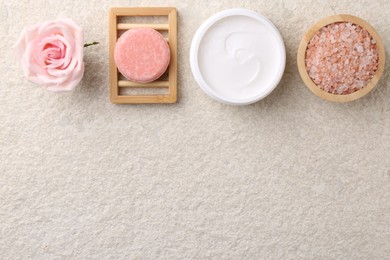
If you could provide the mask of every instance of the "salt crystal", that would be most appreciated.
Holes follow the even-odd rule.
[[[368,31],[357,25],[343,22],[345,23],[334,23],[321,28],[309,42],[306,53],[306,68],[311,78],[317,86],[327,92],[337,94],[350,94],[366,86],[373,77],[378,67],[378,49],[376,42],[368,32]]]

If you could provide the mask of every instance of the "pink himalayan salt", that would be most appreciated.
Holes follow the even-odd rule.
[[[368,84],[373,77],[378,67],[378,48],[376,42],[366,29],[354,24],[345,22],[339,22],[330,24],[320,29],[313,37],[310,41],[307,48],[305,60],[306,64],[306,69],[310,77],[317,86],[328,93],[337,94],[349,94],[361,89]]]

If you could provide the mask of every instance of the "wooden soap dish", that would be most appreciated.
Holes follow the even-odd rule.
[[[112,103],[122,104],[141,103],[175,103],[177,99],[177,13],[175,8],[158,8],[160,7],[146,8],[113,7],[109,9],[109,62],[110,84],[110,99]],[[138,83],[126,80],[119,72],[114,61],[114,50],[118,38],[119,32],[133,28],[139,28],[144,27],[152,28],[158,31],[167,31],[168,35],[167,40],[169,44],[171,54],[169,67],[167,70],[167,80],[163,80],[159,79],[153,82],[147,83]],[[119,22],[119,18],[126,17],[155,17],[157,16],[167,16],[168,20],[168,24],[154,23],[123,23]],[[168,88],[168,94],[137,94],[127,95],[121,94],[120,88],[157,88]]]
[[[300,44],[297,55],[297,64],[300,75],[306,86],[315,94],[325,100],[336,102],[349,102],[361,98],[372,90],[378,82],[383,73],[385,64],[385,48],[379,35],[373,27],[365,21],[355,16],[344,14],[339,14],[322,19],[309,29],[301,41]],[[317,31],[326,26],[333,23],[337,23],[338,22],[349,22],[358,25],[367,30],[376,42],[379,53],[378,67],[374,76],[371,80],[365,87],[350,94],[341,95],[339,94],[331,94],[319,88],[312,80],[307,72],[305,60],[307,47],[310,41]]]

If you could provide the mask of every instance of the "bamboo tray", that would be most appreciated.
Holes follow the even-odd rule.
[[[175,8],[162,8],[158,7],[148,8],[113,7],[109,9],[109,57],[110,91],[110,99],[112,103],[120,104],[153,103],[175,103],[177,99],[177,13]],[[148,83],[138,83],[127,80],[120,74],[115,64],[114,57],[114,51],[116,43],[121,31],[140,27],[145,27],[152,28],[160,32],[167,32],[167,39],[170,49],[171,56],[170,63],[165,76],[155,81]],[[130,18],[139,17],[167,17],[168,23],[147,23],[119,22],[120,18],[126,17]],[[125,88],[132,88],[148,90],[166,88],[167,94],[159,94],[155,93],[147,94],[122,94],[121,91]]]

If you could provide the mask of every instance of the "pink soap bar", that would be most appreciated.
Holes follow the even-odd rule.
[[[127,31],[122,35],[121,35],[116,44],[114,52],[114,60],[119,72],[131,81],[142,83],[145,83],[153,81],[159,78],[166,70],[170,61],[170,50],[167,42],[161,34],[155,30],[150,28],[135,28]]]

